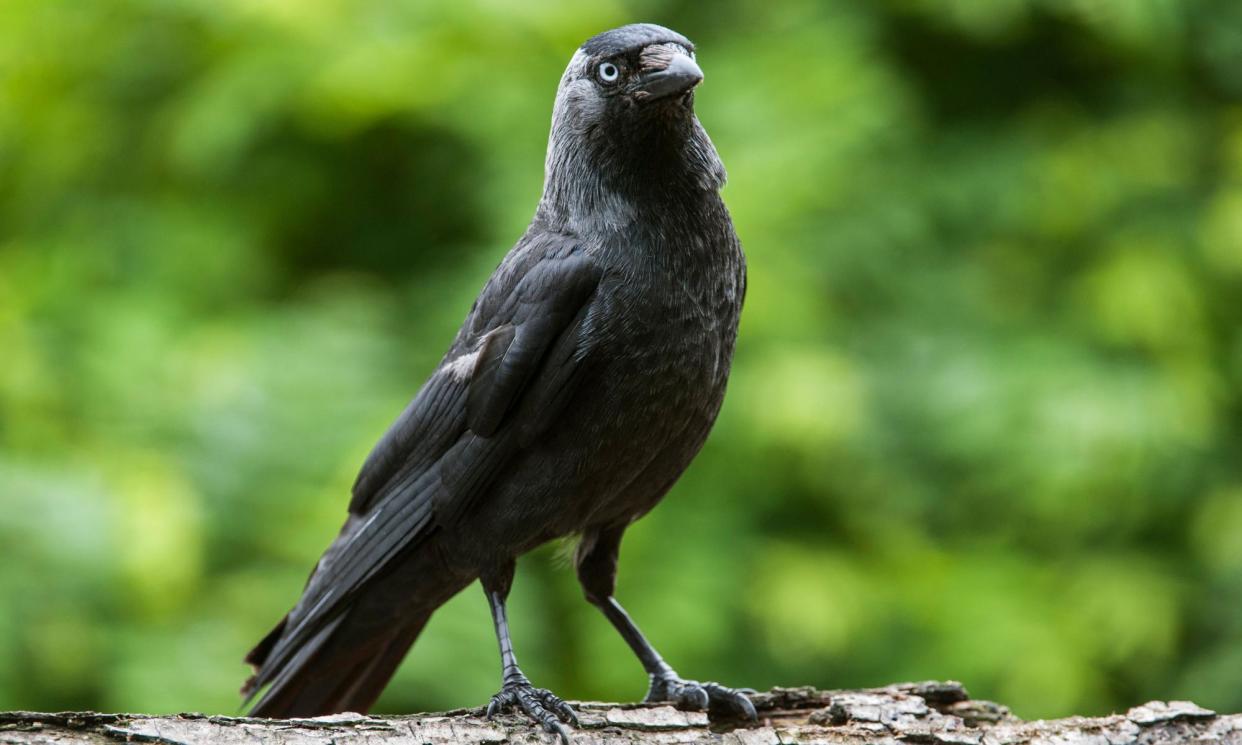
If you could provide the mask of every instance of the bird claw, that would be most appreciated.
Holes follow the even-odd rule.
[[[492,718],[496,713],[512,709],[518,709],[534,722],[539,724],[549,733],[556,734],[564,745],[569,744],[569,731],[562,722],[577,726],[579,721],[575,711],[561,699],[546,689],[533,687],[529,682],[507,683],[501,690],[491,698],[486,711],[487,718]]]
[[[671,702],[678,708],[696,711],[707,710],[712,713],[755,721],[758,716],[753,704],[746,695],[747,692],[754,693],[752,689],[732,689],[713,682],[700,682],[681,679],[674,674],[653,677],[645,702]]]

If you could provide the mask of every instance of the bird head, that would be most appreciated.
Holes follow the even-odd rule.
[[[575,55],[567,69],[559,92],[580,116],[597,118],[686,116],[692,109],[693,90],[703,79],[703,74],[695,60],[694,45],[683,36],[666,28],[650,24],[634,24],[602,33],[586,41]]]
[[[602,189],[617,197],[635,198],[650,190],[665,191],[670,187],[716,191],[723,183],[725,173],[711,142],[694,114],[694,92],[705,76],[696,61],[694,45],[681,34],[655,24],[632,24],[601,33],[587,40],[574,54],[562,77],[555,102],[548,151],[545,197],[571,189],[579,196],[589,196]]]

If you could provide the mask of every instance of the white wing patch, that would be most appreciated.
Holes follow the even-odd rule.
[[[470,353],[461,355],[447,364],[444,369],[447,374],[454,380],[460,382],[467,381],[473,373],[479,352],[477,351]]]

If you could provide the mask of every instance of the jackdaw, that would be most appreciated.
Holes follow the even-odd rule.
[[[489,601],[502,660],[502,684],[487,712],[515,707],[562,738],[577,716],[560,698],[531,684],[513,656],[505,608],[517,557],[554,538],[579,535],[574,564],[587,599],[601,610],[637,655],[651,680],[646,700],[755,718],[745,692],[680,678],[655,650],[613,596],[619,546],[625,527],[657,505],[700,449],[720,409],[731,364],[746,279],[743,252],[719,193],[726,174],[712,143],[693,111],[694,89],[703,79],[691,42],[671,29],[636,23],[593,36],[576,51],[561,79],[553,111],[542,196],[527,231],[490,277],[441,363],[366,459],[353,488],[347,521],[315,567],[297,604],[245,658],[256,670],[242,690],[249,698],[267,687],[251,714],[284,718],[369,709],[434,611],[478,577]]]

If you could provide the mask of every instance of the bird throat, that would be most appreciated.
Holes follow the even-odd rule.
[[[547,162],[544,190],[537,212],[546,222],[563,226],[580,235],[597,229],[621,229],[638,219],[683,212],[688,203],[703,199],[715,199],[725,180],[724,168],[708,136],[691,112],[669,112],[642,124],[641,129],[623,140],[603,143],[572,139],[551,142]],[[669,102],[669,106],[681,106],[681,102]]]

